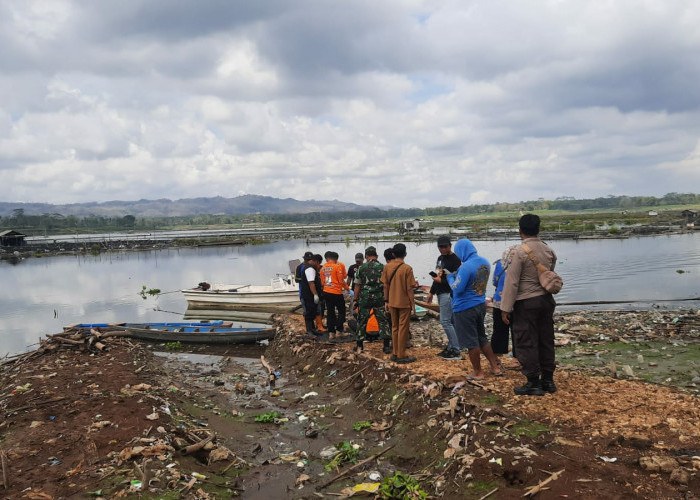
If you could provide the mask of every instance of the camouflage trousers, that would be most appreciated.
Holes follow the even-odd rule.
[[[358,332],[357,339],[364,341],[366,338],[366,330],[368,322],[370,318],[372,309],[374,309],[374,313],[379,327],[379,333],[380,339],[391,338],[391,334],[384,306],[384,301],[382,296],[368,296],[360,295],[358,302]]]

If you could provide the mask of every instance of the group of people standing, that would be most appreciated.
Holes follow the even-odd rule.
[[[497,357],[508,353],[509,336],[512,337],[512,354],[519,362],[527,379],[525,385],[513,389],[517,395],[542,395],[557,391],[553,378],[555,363],[553,313],[556,304],[551,293],[547,292],[540,283],[537,262],[553,272],[556,262],[556,253],[539,238],[540,218],[533,214],[526,214],[519,219],[519,233],[523,244],[508,248],[495,264],[492,281],[495,291],[491,304],[493,308],[493,332],[490,342],[485,332],[486,288],[490,274],[490,263],[478,254],[471,241],[463,238],[457,242],[453,251],[448,237],[442,236],[437,240],[440,253],[433,276],[433,284],[427,299],[430,303],[436,294],[440,308],[440,320],[448,340],[447,347],[437,355],[447,360],[462,360],[461,351],[466,350],[473,370],[466,376],[473,380],[482,380],[486,375],[481,366],[481,354],[485,355],[494,376],[503,376],[502,366]]]
[[[300,288],[300,294],[307,335],[314,339],[327,332],[330,342],[342,342],[351,337],[345,330],[346,306],[343,292],[347,291],[357,305],[357,331],[355,351],[364,352],[364,343],[367,338],[367,326],[372,317],[378,325],[379,339],[383,341],[383,352],[391,355],[391,360],[400,363],[414,362],[415,358],[406,355],[411,314],[415,314],[414,291],[417,285],[411,266],[405,263],[406,249],[404,244],[399,243],[384,251],[386,266],[379,261],[376,247],[367,247],[364,254],[356,254],[356,263],[346,273],[345,266],[338,260],[338,254],[334,252],[325,252],[326,264],[321,255],[308,252],[304,254],[302,263],[297,267],[295,275]],[[326,312],[327,322],[325,329],[322,321],[324,308]]]
[[[433,280],[427,300],[430,304],[436,296],[440,312],[440,321],[447,338],[447,347],[437,355],[446,360],[462,360],[462,352],[466,350],[472,369],[466,376],[474,380],[481,380],[487,375],[481,364],[481,354],[485,356],[493,375],[503,376],[502,366],[497,357],[508,353],[509,336],[512,337],[512,351],[527,378],[525,385],[513,389],[517,395],[541,395],[557,391],[553,377],[555,366],[553,314],[556,303],[540,283],[537,263],[552,271],[556,263],[556,253],[539,238],[540,218],[533,214],[525,214],[519,219],[519,232],[523,244],[508,248],[495,264],[492,282],[496,289],[492,302],[494,330],[490,342],[485,332],[486,291],[491,273],[491,263],[479,254],[473,243],[467,238],[458,240],[453,248],[449,236],[440,236],[437,241],[439,254],[435,271],[430,273]],[[327,329],[330,341],[350,341],[350,335],[345,331],[346,311],[344,292],[353,297],[359,311],[355,351],[363,351],[369,319],[375,317],[385,354],[391,354],[391,360],[397,363],[412,363],[417,358],[407,355],[410,317],[415,313],[414,291],[418,286],[411,266],[405,262],[406,245],[399,243],[384,252],[386,266],[379,261],[376,247],[368,246],[363,254],[357,254],[355,263],[347,273],[336,252],[326,252],[324,265],[322,255],[307,252],[296,273],[308,336],[316,338],[325,331],[322,321],[324,303],[327,311]]]

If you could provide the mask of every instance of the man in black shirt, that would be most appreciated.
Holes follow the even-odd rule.
[[[356,274],[357,269],[364,263],[364,255],[361,253],[356,253],[355,258],[355,264],[351,265],[347,271],[347,283],[351,290],[354,290],[354,282]]]
[[[426,300],[430,304],[436,294],[440,308],[440,322],[446,334],[448,342],[447,347],[437,355],[446,360],[461,360],[460,348],[455,329],[455,320],[451,303],[451,288],[446,279],[446,274],[456,272],[461,265],[461,260],[453,253],[450,238],[444,234],[438,238],[437,243],[440,255],[437,259],[435,274],[431,288]]]

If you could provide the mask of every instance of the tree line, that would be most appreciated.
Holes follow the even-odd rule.
[[[560,197],[553,200],[541,199],[523,202],[486,204],[450,207],[371,209],[342,212],[319,212],[288,214],[240,214],[220,215],[203,214],[188,216],[153,217],[138,219],[132,215],[109,217],[93,215],[78,217],[73,215],[67,216],[57,213],[47,213],[39,215],[27,215],[22,208],[14,209],[11,215],[0,218],[0,229],[13,229],[33,234],[48,232],[84,232],[99,231],[152,230],[176,227],[199,227],[217,225],[240,225],[254,223],[313,223],[349,220],[374,220],[455,215],[472,215],[519,211],[560,210],[569,211],[618,209],[623,210],[645,207],[659,207],[675,205],[700,205],[700,194],[682,193],[669,193],[661,197],[645,196],[609,196],[590,199],[576,199],[572,197]]]

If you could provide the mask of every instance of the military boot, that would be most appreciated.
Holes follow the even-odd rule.
[[[543,371],[542,376],[541,384],[542,388],[545,392],[552,393],[556,393],[557,389],[553,379],[553,372],[549,372]]]
[[[364,351],[363,340],[357,340],[356,346],[352,349],[357,353],[365,352]]]
[[[513,388],[516,395],[526,395],[543,396],[545,392],[540,381],[539,376],[528,376],[526,384],[522,386]]]
[[[383,349],[382,349],[384,354],[391,354],[392,352],[391,339],[387,337],[385,337],[383,341]]]

